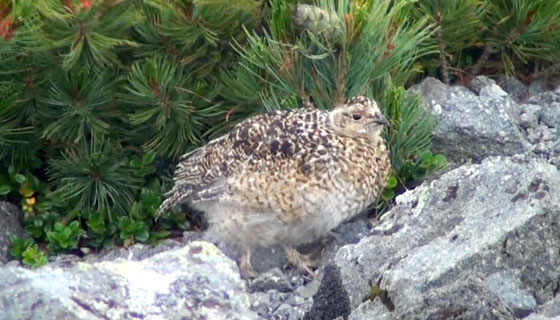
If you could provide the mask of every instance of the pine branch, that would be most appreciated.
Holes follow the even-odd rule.
[[[500,1],[493,1],[489,11],[485,18],[485,24],[489,26],[484,39],[486,48],[481,58],[485,58],[493,53],[498,53],[501,60],[501,68],[508,74],[513,74],[517,72],[516,65],[525,64],[531,59],[541,61],[552,64],[557,62],[560,58],[560,47],[557,41],[550,40],[560,38],[560,3],[556,1],[536,1],[514,0],[510,2]],[[480,71],[481,66],[475,65],[474,71]]]
[[[55,142],[86,145],[90,139],[99,139],[111,133],[111,123],[119,122],[123,115],[118,108],[115,108],[113,101],[115,94],[113,90],[116,82],[105,82],[110,77],[106,74],[92,73],[82,69],[72,69],[71,72],[62,75],[56,74],[51,75],[50,89],[48,95],[44,95],[39,111],[42,117],[49,120],[44,126],[42,137]]]
[[[180,65],[160,56],[155,56],[133,64],[128,78],[127,92],[121,96],[121,101],[134,108],[129,115],[129,121],[137,135],[136,141],[142,141],[142,148],[146,151],[151,151],[166,157],[176,158],[194,146],[200,143],[204,131],[208,129],[222,112],[215,103],[211,102],[216,95],[219,87],[214,87],[201,83],[193,83],[182,73]]]
[[[61,2],[57,0],[45,0],[37,3],[36,8],[38,16],[33,28],[29,32],[35,43],[36,50],[44,52],[53,51],[62,58],[62,66],[64,70],[69,70],[77,65],[84,66],[91,69],[106,66],[118,65],[120,61],[117,55],[117,48],[124,47],[133,47],[138,45],[129,39],[129,29],[143,21],[141,13],[134,7],[132,0],[117,1],[112,3],[105,1],[87,4],[83,3],[76,7],[72,1]]]
[[[432,134],[436,124],[436,119],[422,107],[419,97],[414,94],[407,93],[403,88],[396,87],[394,88],[389,88],[381,105],[384,113],[391,121],[391,125],[386,133],[386,141],[388,141],[392,166],[395,170],[398,176],[403,176],[405,167],[407,162],[415,159],[421,154],[430,150],[432,138]]]
[[[399,25],[397,22],[408,2],[403,2],[395,5],[390,1],[382,1],[374,5],[370,3],[362,4],[341,0],[335,5],[329,1],[320,1],[319,6],[299,5],[291,8],[282,1],[272,1],[271,6],[275,11],[269,22],[270,33],[266,32],[261,35],[249,34],[247,46],[239,46],[238,50],[242,58],[242,68],[249,72],[236,72],[237,76],[253,78],[242,82],[253,85],[253,92],[260,92],[263,96],[262,101],[266,109],[281,106],[281,101],[291,101],[294,95],[303,103],[311,101],[319,108],[330,108],[338,101],[343,101],[348,97],[360,94],[376,86],[376,94],[382,95],[385,87],[390,83],[390,75],[404,82],[411,74],[410,67],[416,58],[433,51],[432,47],[421,47],[420,44],[427,39],[433,29],[427,23],[427,19],[421,19],[417,22]],[[289,25],[286,17],[291,17],[292,21]]]
[[[78,211],[96,211],[108,214],[110,219],[116,213],[125,214],[132,203],[134,194],[140,182],[126,161],[107,140],[97,140],[93,139],[88,147],[76,151],[68,150],[62,154],[62,158],[50,160],[47,172],[51,183],[57,188],[56,193],[65,201]]]
[[[149,0],[144,3],[143,8],[149,22],[135,28],[137,38],[143,45],[142,56],[151,56],[156,54],[164,56],[170,56],[187,69],[189,73],[199,78],[212,77],[216,74],[215,69],[226,69],[236,62],[234,50],[230,47],[232,40],[242,42],[244,41],[243,27],[252,27],[260,16],[260,1],[248,0],[234,1],[214,0],[180,1],[158,0]]]
[[[449,68],[448,62],[446,56],[446,46],[442,36],[441,13],[439,11],[435,13],[434,21],[435,19],[437,28],[435,32],[435,38],[439,48],[439,53],[441,61],[440,69],[440,73],[442,80],[445,84],[449,85],[450,81],[448,72]]]
[[[484,30],[484,26],[482,22],[483,17],[488,10],[488,5],[486,1],[476,0],[462,0],[452,1],[431,0],[414,3],[411,9],[410,15],[416,19],[426,17],[436,25],[436,29],[432,36],[431,40],[436,47],[438,52],[437,57],[437,67],[442,80],[445,84],[451,81],[449,71],[452,65],[457,65],[461,63],[460,59],[462,52],[473,46],[478,45],[480,36]]]

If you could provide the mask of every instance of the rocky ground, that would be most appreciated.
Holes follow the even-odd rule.
[[[485,77],[478,77],[467,87],[445,85],[431,77],[410,89],[421,93],[428,109],[440,118],[434,136],[434,148],[454,162],[446,171],[398,197],[396,206],[379,221],[354,220],[341,226],[324,243],[319,280],[308,279],[291,269],[284,270],[281,255],[263,250],[254,254],[254,263],[261,276],[249,283],[241,279],[236,265],[228,256],[236,258],[236,253],[229,248],[217,247],[201,238],[199,234],[188,233],[181,241],[168,240],[154,248],[141,245],[83,257],[61,256],[39,270],[28,270],[13,260],[0,268],[0,319],[315,319],[319,320],[342,319],[560,319],[560,145],[560,89],[548,90],[536,83],[528,87],[513,79],[503,78],[496,82]],[[19,232],[13,218],[17,213],[13,207],[0,204],[0,265],[6,261],[7,233]]]

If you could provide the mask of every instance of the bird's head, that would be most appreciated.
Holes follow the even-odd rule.
[[[380,111],[376,102],[363,96],[358,96],[348,100],[346,103],[336,106],[333,110],[329,112],[329,126],[338,134],[350,137],[360,137],[372,140],[376,140],[385,126],[389,124],[388,120]]]

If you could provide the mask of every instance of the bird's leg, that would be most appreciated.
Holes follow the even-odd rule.
[[[242,276],[246,279],[252,279],[257,278],[258,274],[251,264],[251,253],[250,249],[245,249],[240,261],[240,265],[239,265]]]
[[[316,275],[312,269],[318,267],[318,262],[314,260],[308,255],[304,255],[297,251],[294,247],[290,246],[284,246],[283,248],[285,252],[287,260],[299,269],[304,271],[312,277],[317,279]]]

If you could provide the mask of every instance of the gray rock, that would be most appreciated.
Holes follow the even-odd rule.
[[[4,268],[0,274],[0,319],[129,319],[133,318],[146,319],[257,319],[256,314],[249,310],[249,299],[235,263],[229,259],[212,244],[205,242],[193,242],[184,247],[154,254],[142,260],[127,259],[119,258],[113,261],[103,261],[95,263],[79,262],[69,268],[62,268],[55,264],[50,264],[38,270],[31,270],[15,267]]]
[[[19,209],[15,206],[7,202],[0,201],[0,265],[6,263],[12,259],[10,254],[11,242],[10,237],[13,235],[20,237],[24,236],[24,231],[21,225],[19,217],[20,213]]]
[[[529,85],[527,89],[528,93],[528,96],[532,97],[540,94],[547,90],[548,87],[545,81],[541,80],[533,80]]]
[[[551,105],[549,104],[557,102],[556,103],[560,102],[560,94],[553,91],[547,91],[531,96],[527,101],[527,103],[538,104],[536,105],[546,106]]]
[[[510,270],[502,272],[497,272],[491,275],[486,279],[486,283],[491,292],[502,299],[502,300],[517,318],[523,318],[536,311],[537,304],[532,294],[523,288],[522,289],[521,274],[519,269],[514,270]]]
[[[519,106],[519,125],[524,129],[531,128],[535,128],[538,126],[542,111],[541,112],[542,107],[538,105],[530,104],[523,104]]]
[[[278,268],[275,268],[263,273],[262,273],[255,279],[251,281],[249,287],[256,291],[260,291],[277,290],[281,292],[288,292],[292,290],[292,286],[286,275]]]
[[[21,267],[22,265],[22,263],[18,260],[12,260],[3,265],[4,268],[11,267]]]
[[[368,316],[390,314],[392,319],[513,319],[524,316],[555,297],[560,279],[560,223],[560,172],[552,165],[523,156],[511,157],[491,157],[478,164],[465,165],[444,174],[440,178],[397,197],[397,205],[381,219],[381,223],[373,228],[372,235],[361,240],[358,244],[345,246],[338,251],[335,260],[341,271],[342,282],[349,295],[352,309],[357,309],[374,284],[387,291],[387,298],[395,310],[389,313],[386,304],[374,304],[360,308],[368,310],[366,316],[362,310],[359,320]]]
[[[288,298],[289,294],[280,292],[276,290],[270,290],[266,292],[256,292],[251,295],[251,308],[256,311],[261,319],[269,319],[273,312],[275,312],[281,304],[282,305]]]
[[[313,280],[304,286],[300,286],[297,290],[297,294],[302,297],[305,298],[310,298],[314,296],[317,292],[321,282],[317,280]]]
[[[433,147],[435,151],[445,154],[452,161],[461,163],[473,161],[477,162],[488,156],[503,155],[512,155],[525,152],[531,148],[517,126],[516,117],[519,113],[515,102],[496,84],[490,84],[479,88],[478,95],[465,87],[457,86],[446,86],[438,80],[433,78],[427,78],[421,83],[410,88],[414,91],[419,92],[425,104],[439,119],[434,134]]]
[[[523,133],[530,144],[530,150],[539,157],[547,160],[552,164],[560,168],[560,102],[553,102],[560,99],[560,95],[552,92],[545,92],[528,100],[534,103],[541,103],[541,105],[531,104],[520,104],[518,120]]]
[[[263,273],[276,268],[279,269],[283,267],[287,262],[282,247],[276,246],[271,248],[257,247],[251,250],[251,260],[253,268],[259,273]],[[224,243],[215,243],[220,249],[223,252],[232,259],[239,262],[241,258],[242,253],[237,246]]]
[[[496,84],[496,82],[492,79],[485,76],[477,76],[469,82],[469,88],[478,95],[483,88]]]
[[[528,90],[527,86],[520,81],[518,79],[506,76],[500,76],[497,82],[500,87],[514,100],[519,102],[525,100],[528,94]]]
[[[273,314],[273,319],[294,320],[300,320],[304,316],[305,310],[306,309],[300,308],[294,308],[294,306],[287,303],[283,303],[285,304],[280,305]]]
[[[348,320],[373,320],[371,319],[380,320],[392,320],[391,311],[387,310],[383,305],[377,297],[374,301],[368,300],[361,304],[352,312],[348,318]]]
[[[559,128],[560,130],[560,102],[553,102],[548,105],[548,107],[544,108],[543,109],[541,117],[541,121],[549,127],[552,128]]]
[[[560,295],[557,295],[555,298],[540,306],[538,311],[536,314],[547,319],[560,319]]]

